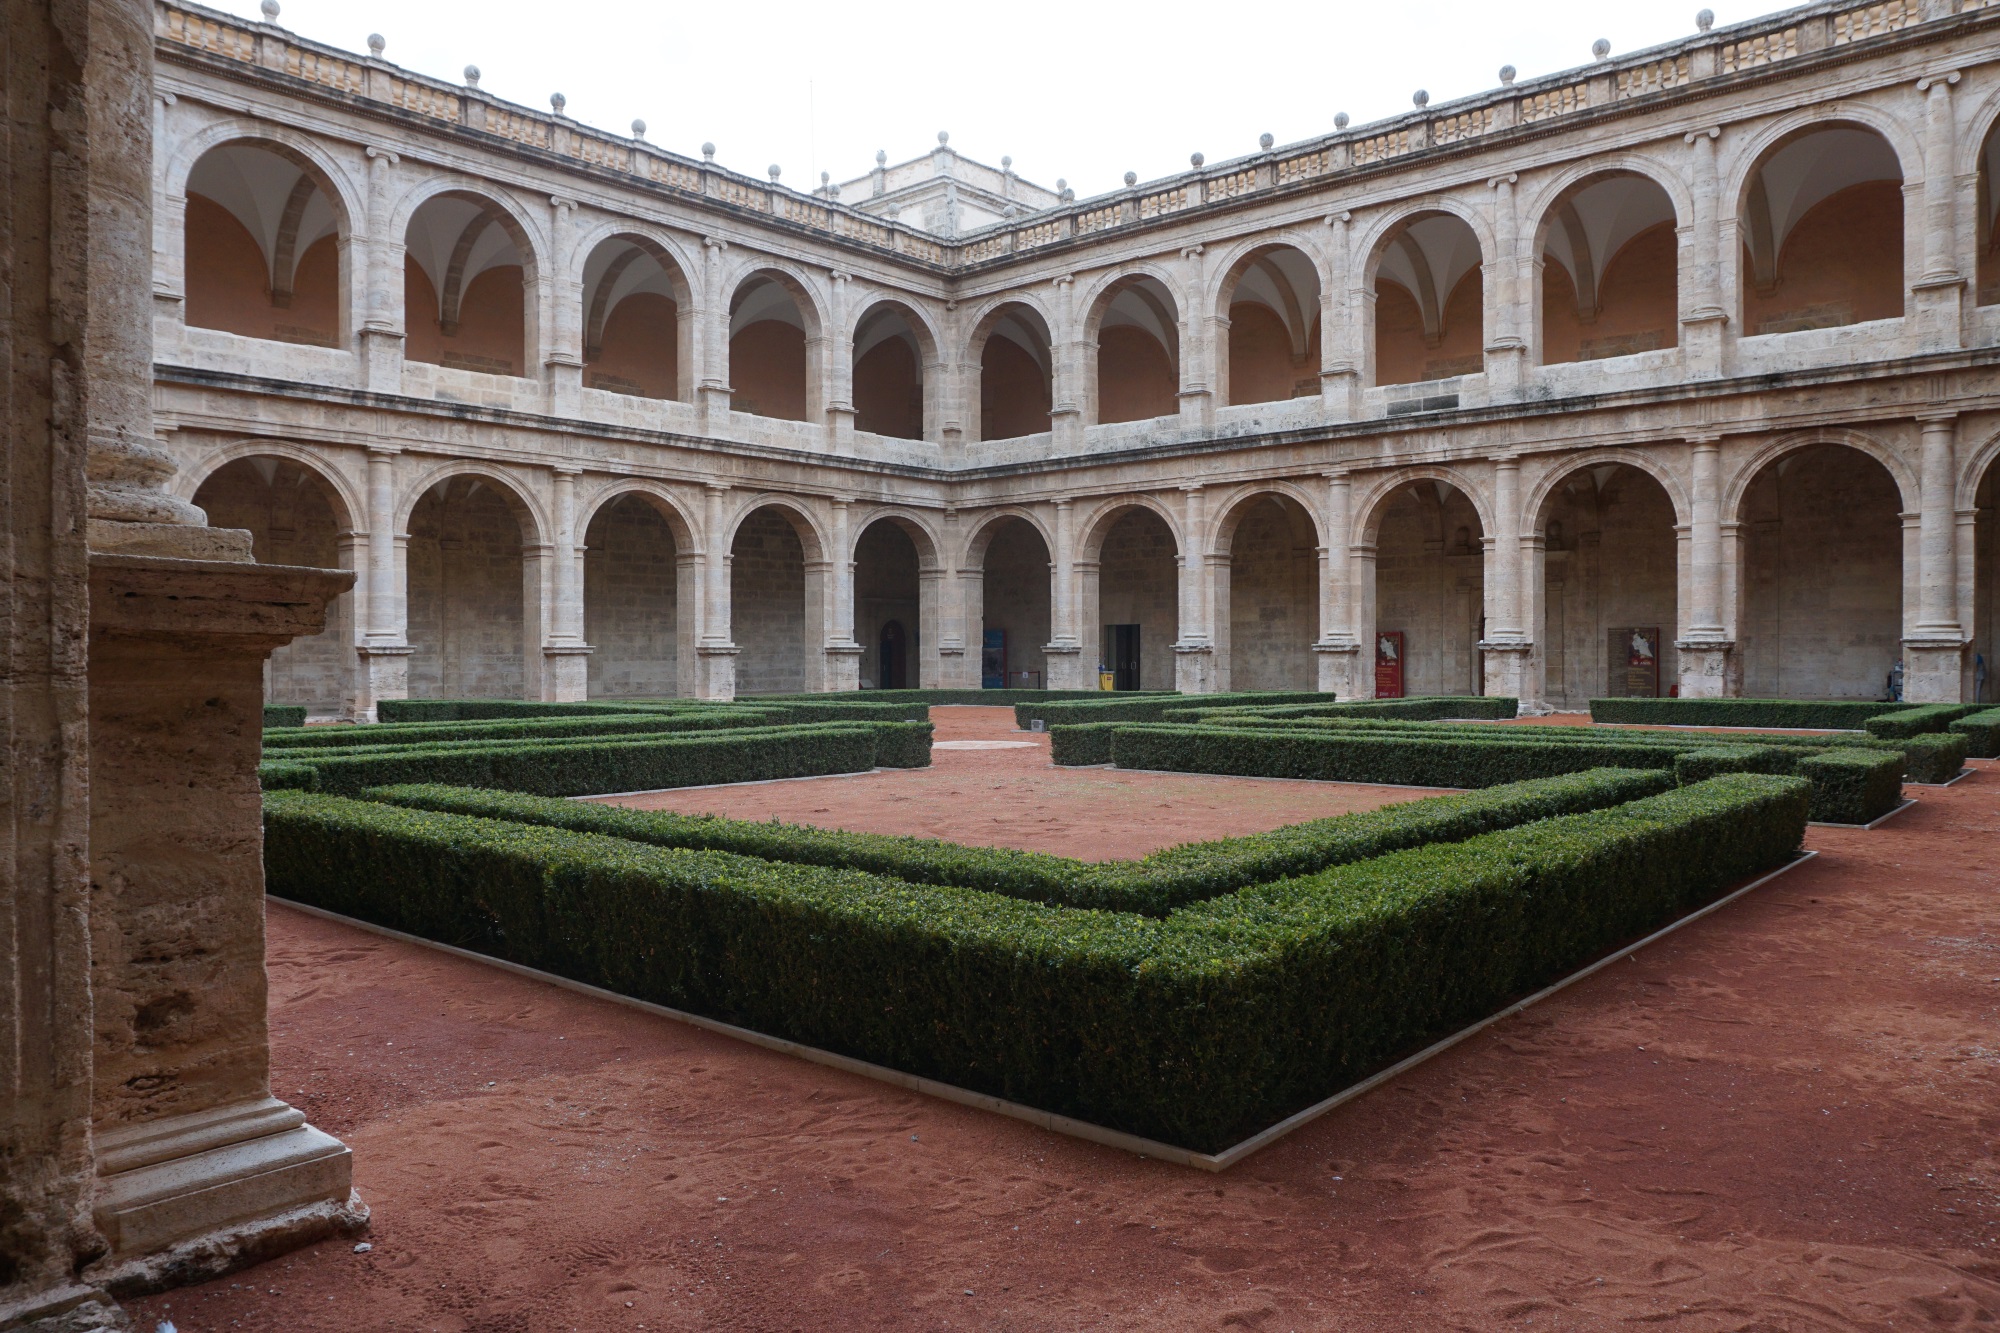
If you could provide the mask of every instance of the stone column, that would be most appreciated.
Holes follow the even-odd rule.
[[[1493,210],[1496,257],[1487,268],[1484,294],[1488,303],[1485,353],[1485,372],[1489,389],[1497,400],[1517,396],[1527,376],[1528,343],[1523,334],[1519,250],[1515,194],[1517,173],[1506,173],[1493,178],[1487,183],[1494,192]]]
[[[723,290],[724,257],[729,242],[717,237],[704,237],[704,308],[701,313],[702,356],[696,395],[701,410],[703,430],[712,433],[726,427],[729,418],[731,395],[728,360],[730,315],[729,294]]]
[[[542,620],[547,633],[542,645],[541,699],[552,702],[584,701],[588,696],[588,656],[593,650],[584,640],[583,545],[577,527],[575,480],[581,468],[556,467],[552,477],[554,534],[549,557],[552,567],[543,584],[549,591],[550,605]]]
[[[1721,129],[1712,126],[1683,136],[1693,153],[1692,181],[1693,217],[1688,221],[1689,242],[1682,250],[1688,257],[1681,301],[1681,352],[1684,376],[1690,379],[1718,378],[1723,372],[1723,335],[1729,318],[1722,292],[1720,257],[1722,246],[1721,204],[1716,165],[1716,145]]]
[[[1959,591],[1957,514],[1955,507],[1956,461],[1955,455],[1956,415],[1950,412],[1919,417],[1922,443],[1918,521],[1917,614],[1913,633],[1904,640],[1904,698],[1916,703],[1954,703],[1962,700],[1966,636],[1958,616]]]
[[[1179,555],[1178,636],[1174,644],[1176,689],[1185,694],[1211,693],[1216,691],[1215,638],[1211,619],[1206,549],[1208,540],[1203,487],[1191,486],[1183,489],[1183,548]]]
[[[850,533],[851,496],[831,501],[830,550],[820,564],[823,591],[819,600],[823,607],[823,656],[820,689],[830,692],[854,691],[859,689],[859,669],[863,648],[854,638],[854,575],[853,542]],[[813,603],[812,587],[815,562],[807,561],[808,609]]]
[[[1073,502],[1067,499],[1055,500],[1055,548],[1051,553],[1051,583],[1052,640],[1045,647],[1048,689],[1083,689],[1095,687],[1096,659],[1085,661],[1085,642],[1079,625],[1080,595],[1076,565]]]
[[[166,191],[164,177],[157,178],[154,200],[152,310],[155,359],[168,362],[178,361],[183,357],[185,340],[185,193],[173,194]],[[153,144],[167,145],[172,111],[178,100],[174,93],[158,92],[154,99]]]
[[[917,644],[919,687],[927,689],[945,688],[950,682],[947,677],[963,655],[961,648],[955,655],[947,656],[945,645],[947,571],[934,557],[919,561],[919,606]]]
[[[1354,634],[1358,644],[1350,687],[1354,698],[1369,699],[1376,697],[1374,667],[1377,620],[1376,575],[1377,549],[1375,543],[1356,539],[1349,546],[1349,575],[1352,598]]]
[[[1189,307],[1181,312],[1178,407],[1181,427],[1188,431],[1205,432],[1212,428],[1217,395],[1214,389],[1221,382],[1215,372],[1217,356],[1226,354],[1226,319],[1216,322],[1198,308],[1206,289],[1203,245],[1182,246],[1181,256]],[[1219,332],[1224,338],[1220,351],[1211,339]]]
[[[398,154],[372,145],[365,150],[368,158],[366,217],[367,234],[359,283],[363,294],[358,349],[364,387],[377,392],[400,393],[406,331],[405,322],[401,238],[391,234],[394,201],[391,178],[399,160]]]
[[[1351,212],[1341,211],[1328,216],[1326,222],[1330,230],[1328,267],[1322,277],[1321,306],[1321,403],[1329,421],[1347,421],[1358,415],[1363,377],[1359,333],[1355,326],[1355,296],[1350,290],[1351,276],[1350,232]]]
[[[832,284],[828,367],[825,378],[826,390],[825,416],[828,446],[837,455],[851,455],[854,451],[854,435],[856,412],[853,401],[853,366],[852,341],[848,323],[849,315],[851,273],[831,269]]]
[[[739,649],[732,641],[731,618],[730,546],[725,530],[724,505],[730,488],[726,484],[712,483],[706,487],[703,545],[703,594],[696,612],[700,619],[699,638],[694,649],[696,668],[692,694],[698,699],[724,701],[735,698],[735,664]]]
[[[1925,97],[1925,133],[1923,199],[1923,269],[1912,290],[1919,346],[1922,351],[1952,350],[1962,346],[1964,277],[1960,270],[1955,220],[1956,186],[1954,166],[1957,134],[1951,92],[1961,75],[1954,71],[1919,78],[1916,87]]]
[[[1685,629],[1678,642],[1680,698],[1717,698],[1729,693],[1730,661],[1735,648],[1724,620],[1725,555],[1722,528],[1719,438],[1697,437],[1690,440],[1691,518],[1683,580],[1677,596],[1678,616]]]
[[[942,688],[979,688],[977,675],[978,659],[976,651],[968,651],[968,641],[978,641],[978,626],[968,623],[966,571],[958,567],[963,555],[959,516],[956,510],[947,509],[943,513],[937,560],[936,606],[937,628],[935,637],[938,679]],[[968,661],[975,675],[968,685],[966,678]],[[926,661],[933,655],[929,649],[924,650]]]
[[[396,447],[370,447],[367,468],[367,528],[365,562],[366,625],[358,651],[356,720],[376,721],[378,702],[408,698],[408,663],[413,650],[407,641],[407,598],[403,577],[408,535],[398,530],[394,479]]]
[[[1504,455],[1494,460],[1495,487],[1493,505],[1495,530],[1488,541],[1484,575],[1486,638],[1477,645],[1484,657],[1484,693],[1493,696],[1510,696],[1519,699],[1524,709],[1536,705],[1530,671],[1533,643],[1521,625],[1520,589],[1522,556],[1519,518],[1519,459]]]
[[[1056,277],[1056,326],[1052,331],[1052,397],[1051,420],[1052,442],[1057,453],[1069,453],[1081,448],[1084,436],[1086,380],[1083,359],[1091,350],[1081,339],[1074,303],[1074,274]]]
[[[549,331],[543,357],[546,398],[550,415],[571,418],[580,416],[583,363],[582,346],[582,293],[579,269],[571,263],[575,249],[574,200],[553,195],[548,198],[552,209],[551,248],[544,285],[550,308],[548,320],[537,323]]]
[[[1360,644],[1356,637],[1350,562],[1352,485],[1350,475],[1344,471],[1325,474],[1328,484],[1324,542],[1319,549],[1319,633],[1314,648],[1318,664],[1317,689],[1334,694],[1339,701],[1372,696],[1372,687],[1364,693],[1360,685]]]

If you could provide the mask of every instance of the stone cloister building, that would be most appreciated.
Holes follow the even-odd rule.
[[[1455,101],[1291,144],[1082,201],[960,157],[943,136],[929,155],[806,193],[575,122],[429,77],[289,34],[189,5],[158,3],[153,285],[157,429],[181,468],[172,485],[220,527],[250,529],[259,560],[357,571],[322,633],[277,652],[270,696],[353,717],[404,694],[564,699],[999,682],[1084,688],[1107,666],[1128,686],[1376,693],[1378,657],[1394,648],[1404,691],[1483,691],[1566,708],[1607,692],[1880,697],[1899,662],[1909,699],[1972,699],[2000,645],[1999,385],[2000,9],[1983,0],[1812,4],[1636,53]]]

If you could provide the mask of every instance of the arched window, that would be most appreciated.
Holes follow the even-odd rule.
[[[642,238],[619,236],[598,244],[586,262],[583,287],[584,383],[586,387],[655,399],[685,398],[685,347],[681,326],[687,284],[671,257],[657,244]]]
[[[1288,245],[1261,248],[1238,262],[1224,285],[1224,308],[1229,319],[1227,357],[1227,401],[1231,404],[1249,404],[1318,395],[1321,352],[1320,283],[1314,265],[1304,253]]]
[[[1178,413],[1179,370],[1178,322],[1175,301],[1162,283],[1148,275],[1123,278],[1100,298],[1096,332],[1096,420],[1101,423],[1144,420]]]
[[[1378,385],[1424,382],[1483,372],[1484,326],[1481,249],[1469,224],[1449,213],[1432,212],[1417,215],[1400,224],[1382,245],[1374,277],[1374,382]]]
[[[185,225],[186,324],[279,341],[333,347],[342,344],[343,279],[341,245],[342,220],[333,195],[306,161],[263,143],[224,144],[203,154],[188,177]]]
[[[924,437],[925,380],[926,340],[919,320],[902,304],[884,301],[869,308],[857,324],[853,338],[852,387],[856,429],[895,438],[920,439]]]
[[[407,230],[405,275],[406,359],[496,375],[527,376],[530,248],[511,216],[496,203],[479,195],[454,192],[427,200],[414,214]]]
[[[1764,155],[1749,180],[1741,216],[1743,329],[1746,335],[1772,334],[1901,317],[1904,307],[1902,172],[1894,151],[1879,133],[1855,125],[1838,124],[1811,128],[1789,137]]]
[[[1008,439],[1049,431],[1053,395],[1052,340],[1046,324],[1034,307],[1012,302],[1000,307],[982,320],[984,340],[980,353],[980,440]]]
[[[808,355],[808,339],[818,331],[808,325],[810,304],[792,278],[775,272],[761,272],[750,277],[737,288],[731,300],[729,371],[733,410],[771,418],[804,421],[817,416],[816,374]]]
[[[1658,184],[1635,173],[1621,172],[1593,177],[1566,190],[1544,220],[1542,230],[1542,360],[1546,364],[1594,360],[1677,346],[1678,324],[1678,268],[1676,222],[1672,201]]]

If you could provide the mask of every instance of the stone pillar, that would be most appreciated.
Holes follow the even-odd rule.
[[[1085,641],[1079,624],[1080,606],[1079,576],[1076,566],[1073,503],[1067,499],[1055,500],[1055,550],[1051,552],[1051,593],[1052,641],[1044,646],[1048,688],[1073,690],[1095,688],[1096,662],[1094,656],[1085,662]]]
[[[730,313],[729,294],[723,290],[724,257],[729,242],[717,237],[704,237],[704,308],[701,313],[701,363],[696,395],[701,410],[703,431],[713,433],[726,426],[729,418],[731,395],[728,360]]]
[[[1918,418],[1922,437],[1916,583],[1917,614],[1913,633],[1904,640],[1904,699],[1918,703],[1953,703],[1961,701],[1964,685],[1964,663],[1967,639],[1959,620],[1958,527],[1955,505],[1955,413],[1941,413]]]
[[[1350,551],[1352,545],[1351,478],[1347,472],[1326,473],[1328,486],[1324,541],[1319,550],[1319,633],[1314,648],[1318,664],[1317,689],[1334,694],[1339,701],[1372,697],[1372,687],[1363,692],[1358,673],[1361,664],[1360,643],[1356,637]]]
[[[1354,634],[1358,644],[1350,686],[1356,699],[1376,698],[1374,671],[1377,613],[1376,544],[1356,539],[1349,547],[1349,572],[1352,597]]]
[[[1957,135],[1951,91],[1961,75],[1954,71],[1919,78],[1916,87],[1925,97],[1925,134],[1922,226],[1924,265],[1912,291],[1919,346],[1924,352],[1956,349],[1962,345],[1964,276],[1960,271],[1955,221],[1956,179],[1954,168]]]
[[[185,340],[185,193],[169,193],[159,178],[154,199],[152,310],[155,360],[171,363],[182,359]],[[158,92],[154,99],[153,144],[167,145],[172,111],[178,100],[174,93]]]
[[[740,649],[732,642],[731,617],[730,545],[725,528],[724,505],[730,488],[724,484],[710,483],[706,488],[703,546],[703,592],[697,612],[700,626],[699,637],[694,649],[696,669],[692,694],[698,699],[724,701],[735,698],[735,661]]]
[[[1688,557],[1682,564],[1682,582],[1677,594],[1678,617],[1685,630],[1676,644],[1679,662],[1679,695],[1684,698],[1718,698],[1729,694],[1730,662],[1735,647],[1723,618],[1725,559],[1722,528],[1719,438],[1699,437],[1690,440],[1691,521],[1688,527]]]
[[[853,543],[850,531],[851,498],[836,498],[831,502],[830,551],[822,562],[807,561],[807,601],[809,614],[814,600],[812,588],[815,562],[820,566],[823,591],[819,599],[823,608],[823,658],[819,689],[830,692],[854,691],[859,689],[859,664],[864,648],[854,639],[854,574]]]
[[[854,452],[855,408],[853,401],[853,365],[852,340],[848,322],[852,274],[838,269],[831,271],[831,279],[829,361],[825,378],[826,400],[824,408],[828,447],[836,455],[850,455]]]
[[[1515,193],[1517,173],[1505,173],[1488,181],[1494,192],[1493,215],[1496,252],[1492,263],[1486,266],[1484,293],[1486,308],[1485,376],[1492,396],[1504,400],[1518,395],[1527,375],[1528,343],[1523,334],[1520,263]]]
[[[542,581],[550,595],[550,609],[541,617],[547,633],[541,648],[543,661],[541,698],[546,702],[578,702],[588,698],[588,657],[592,650],[584,640],[583,547],[577,527],[575,480],[580,468],[556,467],[552,477],[554,529],[549,577]]]
[[[1213,693],[1217,690],[1215,640],[1210,613],[1209,587],[1205,549],[1208,543],[1203,487],[1191,486],[1183,489],[1183,521],[1182,550],[1179,555],[1178,614],[1178,637],[1174,644],[1176,689],[1185,694]],[[1226,578],[1227,564],[1225,559],[1223,573]]]
[[[1074,274],[1056,277],[1056,326],[1052,331],[1052,397],[1051,420],[1052,444],[1058,454],[1080,450],[1084,438],[1086,382],[1083,358],[1092,350],[1082,341],[1074,305]],[[1055,668],[1052,662],[1050,668],[1052,679]]]
[[[1214,390],[1219,381],[1214,372],[1217,356],[1226,356],[1226,340],[1219,349],[1212,344],[1212,335],[1219,331],[1197,306],[1206,290],[1204,247],[1199,244],[1181,247],[1185,291],[1190,294],[1188,308],[1181,312],[1178,403],[1180,423],[1184,431],[1205,432],[1212,428],[1217,396]],[[1226,331],[1227,321],[1221,320],[1221,329]]]
[[[552,244],[544,286],[550,307],[549,318],[537,324],[548,330],[548,342],[543,354],[546,399],[551,416],[574,418],[581,414],[582,360],[582,306],[581,269],[572,262],[575,248],[574,199],[550,195]]]
[[[977,608],[984,597],[976,572],[959,567],[964,557],[958,511],[947,509],[943,514],[938,558],[937,613],[937,670],[941,688],[979,689],[980,648],[970,646],[983,643]]]
[[[1729,317],[1724,304],[1721,279],[1722,209],[1716,164],[1716,145],[1721,129],[1712,126],[1683,136],[1693,153],[1692,185],[1693,216],[1687,224],[1687,243],[1681,248],[1687,260],[1682,288],[1680,344],[1684,377],[1691,379],[1713,379],[1723,374],[1723,336]]]
[[[1353,420],[1359,413],[1363,371],[1358,349],[1363,345],[1355,320],[1355,294],[1351,291],[1350,212],[1340,211],[1325,219],[1330,231],[1327,268],[1322,276],[1321,307],[1321,405],[1329,421]],[[1325,668],[1322,658],[1322,680]]]
[[[1509,455],[1494,459],[1495,488],[1493,506],[1495,530],[1486,543],[1484,587],[1485,596],[1486,636],[1478,645],[1484,660],[1483,693],[1493,696],[1510,696],[1521,700],[1524,709],[1536,703],[1530,673],[1533,644],[1521,625],[1520,589],[1522,554],[1519,530],[1519,460]]]
[[[367,244],[362,248],[364,272],[357,283],[363,293],[358,348],[364,387],[376,392],[400,393],[406,331],[401,238],[391,234],[394,201],[392,175],[400,159],[397,154],[372,145],[366,149],[368,161],[366,212]]]
[[[398,531],[394,477],[396,448],[371,446],[368,453],[367,482],[368,522],[365,561],[366,620],[363,639],[358,649],[356,720],[375,721],[379,701],[408,698],[408,663],[413,650],[407,641],[407,601],[404,574],[408,534]]]
[[[919,687],[927,689],[945,688],[950,682],[947,676],[964,654],[961,648],[948,657],[945,641],[947,618],[945,589],[949,581],[946,569],[934,558],[919,560],[919,606],[917,639]]]

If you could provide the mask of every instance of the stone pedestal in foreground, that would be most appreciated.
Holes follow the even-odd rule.
[[[95,1027],[92,1123],[97,1171],[94,1219],[109,1248],[83,1276],[118,1295],[196,1280],[365,1223],[367,1212],[350,1189],[350,1152],[270,1093],[267,1031],[259,763],[264,660],[274,648],[323,627],[326,603],[350,585],[352,573],[219,560],[93,553],[90,564],[91,969]]]

